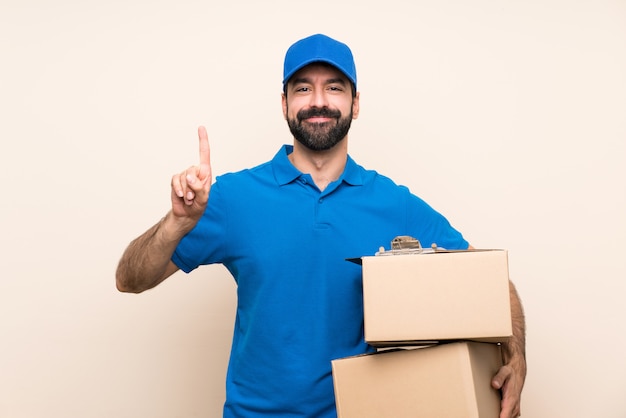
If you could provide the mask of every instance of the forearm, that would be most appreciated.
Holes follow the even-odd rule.
[[[154,287],[164,280],[175,271],[170,266],[171,257],[178,243],[190,228],[177,224],[170,212],[155,225],[130,243],[119,261],[116,273],[116,284],[119,291],[126,292],[139,293]]]
[[[506,363],[511,365],[523,382],[526,375],[526,336],[524,311],[516,289],[513,283],[510,281],[510,292],[511,308],[513,335],[503,346],[504,352],[504,359]]]

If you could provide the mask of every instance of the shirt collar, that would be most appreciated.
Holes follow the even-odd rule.
[[[302,174],[291,162],[287,156],[293,152],[293,145],[283,145],[273,158],[272,164],[275,177],[279,185],[285,185],[299,178]],[[346,164],[344,171],[340,177],[340,180],[350,185],[362,185],[363,181],[362,174],[356,162],[348,155]]]
[[[280,186],[290,183],[300,177],[303,174],[289,161],[288,156],[293,150],[293,146],[289,145],[283,145],[274,157],[272,163],[274,173],[276,180]]]

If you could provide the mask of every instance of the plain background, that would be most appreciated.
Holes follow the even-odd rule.
[[[617,0],[451,1],[249,1],[134,0],[86,1],[0,0],[0,168],[2,184],[0,283],[0,418],[220,417],[235,302],[235,284],[221,265],[202,268],[187,276],[181,273],[141,296],[117,293],[113,282],[116,264],[127,243],[161,218],[168,211],[171,175],[197,162],[197,125],[209,127],[214,174],[243,169],[270,159],[281,144],[292,142],[280,109],[282,58],[291,42],[320,31],[348,43],[356,56],[362,111],[350,134],[351,155],[361,164],[394,178],[442,212],[478,248],[508,248],[511,276],[517,285],[527,313],[529,372],[523,399],[523,417],[626,418],[625,294],[626,168],[626,2]]]

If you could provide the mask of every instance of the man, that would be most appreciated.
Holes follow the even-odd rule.
[[[249,170],[223,175],[212,185],[207,134],[203,126],[199,128],[200,163],[171,178],[171,210],[161,221],[131,243],[123,255],[117,270],[117,289],[127,292],[140,292],[156,286],[179,269],[188,272],[203,264],[222,263],[229,269],[238,285],[237,314],[226,383],[227,393],[223,417],[336,417],[330,360],[373,350],[363,340],[363,311],[360,267],[344,259],[371,254],[398,235],[411,235],[427,245],[434,243],[449,249],[467,249],[469,245],[444,217],[406,189],[375,172],[362,169],[346,153],[350,124],[359,115],[359,96],[352,52],[346,45],[323,35],[314,35],[292,44],[285,57],[282,102],[283,113],[295,140],[292,146],[283,146],[272,160]],[[507,363],[494,377],[493,386],[503,391],[502,417],[517,417],[525,373],[523,312],[513,285],[511,296],[516,335],[505,347]]]

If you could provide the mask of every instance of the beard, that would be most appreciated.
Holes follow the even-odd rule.
[[[341,111],[324,108],[312,108],[300,110],[297,114],[295,118],[287,118],[289,128],[292,134],[297,141],[307,148],[313,151],[322,151],[329,150],[345,138],[350,128],[353,117],[352,110],[347,117],[342,117]],[[335,121],[319,123],[314,123],[302,122],[306,119],[317,116],[333,118]]]

